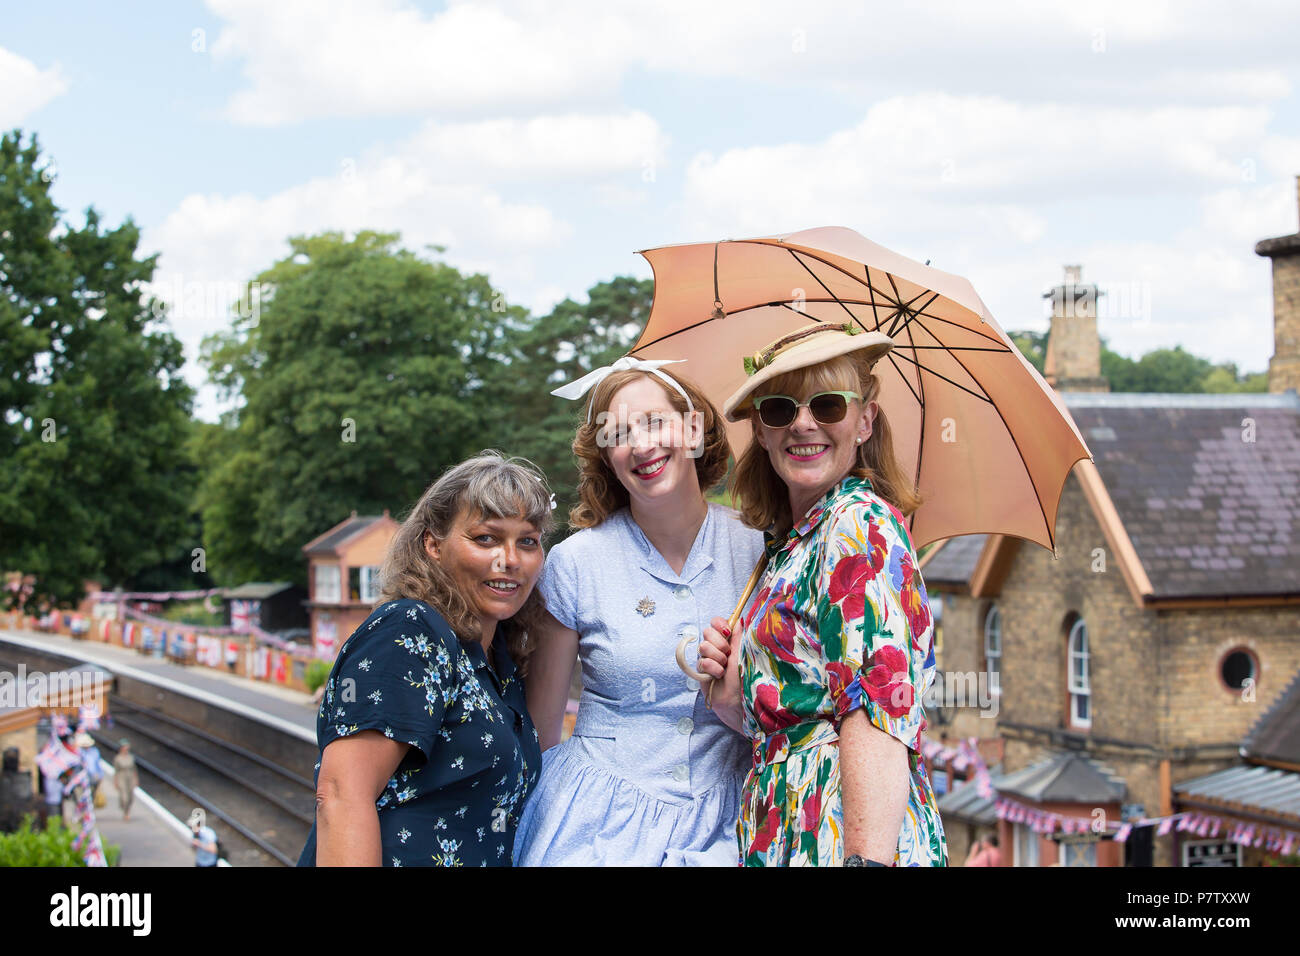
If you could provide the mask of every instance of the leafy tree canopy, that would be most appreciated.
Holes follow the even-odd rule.
[[[198,438],[198,454],[206,470],[199,500],[211,575],[220,582],[233,584],[255,578],[306,581],[301,546],[355,511],[361,514],[404,511],[442,470],[499,439],[502,419],[487,385],[499,381],[509,332],[524,325],[524,310],[506,305],[483,275],[465,276],[447,264],[427,261],[397,246],[398,236],[365,231],[350,239],[336,233],[290,239],[291,254],[256,278],[267,291],[247,313],[236,317],[230,331],[205,338],[202,357],[213,379],[243,401],[225,428],[206,432]]]
[[[1213,364],[1208,360],[1189,353],[1180,346],[1150,351],[1138,359],[1131,359],[1110,350],[1103,339],[1101,347],[1101,373],[1108,381],[1112,392],[1186,393],[1267,392],[1267,372],[1241,374],[1234,363]],[[1024,356],[1039,372],[1043,373],[1048,333],[1044,332],[1012,331],[1007,334]]]
[[[188,526],[192,476],[183,457],[193,392],[181,377],[182,347],[166,327],[161,304],[143,295],[142,286],[152,279],[156,257],[138,258],[139,230],[130,219],[114,230],[103,228],[96,210],[87,208],[82,228],[64,224],[50,194],[52,177],[33,136],[24,147],[20,130],[0,136],[0,410],[0,569],[34,575],[37,585],[26,603],[33,608],[46,601],[66,606],[80,597],[84,579],[94,578],[106,586],[129,583],[135,574],[181,557]]]

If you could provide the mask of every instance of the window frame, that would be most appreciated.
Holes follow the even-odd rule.
[[[373,605],[379,602],[381,591],[379,582],[380,576],[380,566],[361,566],[359,570],[360,584],[360,602]]]
[[[1091,654],[1086,621],[1082,616],[1076,615],[1071,623],[1067,637],[1067,692],[1069,696],[1069,720],[1072,727],[1086,729],[1091,728],[1093,715],[1091,685]],[[1076,659],[1080,662],[1081,679],[1076,681]],[[1081,702],[1086,705],[1087,716],[1079,716]],[[1082,650],[1076,650],[1076,637],[1081,637]]]
[[[1001,667],[1004,655],[1002,635],[1001,612],[996,602],[991,602],[986,609],[983,619],[983,634],[984,668],[990,695],[1001,697]],[[997,646],[995,651],[990,651],[990,620],[995,618],[993,632],[996,636]]]
[[[313,599],[316,603],[329,604],[337,604],[342,603],[343,590],[341,565],[334,563],[321,563],[315,565],[313,571]],[[332,573],[332,588],[322,589],[322,572]]]

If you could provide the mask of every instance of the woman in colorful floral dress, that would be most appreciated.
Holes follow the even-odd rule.
[[[755,438],[737,465],[732,481],[747,525],[767,530],[767,569],[743,615],[734,654],[725,621],[716,618],[701,644],[699,669],[724,682],[714,693],[714,708],[727,723],[743,727],[753,742],[753,762],[745,786],[737,831],[742,865],[945,866],[948,856],[936,802],[921,754],[922,700],[934,678],[933,631],[928,601],[903,516],[919,504],[913,488],[894,458],[888,422],[876,401],[879,384],[870,367],[893,346],[886,336],[841,326],[815,325],[793,332],[746,361],[748,380],[724,405],[729,420],[751,419]]]
[[[317,724],[321,759],[317,767],[316,820],[298,865],[511,866],[514,836],[525,801],[541,770],[540,746],[527,709],[519,668],[527,656],[526,627],[542,609],[533,589],[543,566],[542,536],[551,526],[551,500],[543,479],[528,463],[486,452],[451,469],[425,492],[391,542],[382,573],[382,602],[343,645],[327,682]]]

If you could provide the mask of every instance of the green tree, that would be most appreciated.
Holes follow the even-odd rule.
[[[429,261],[398,247],[398,235],[361,232],[350,240],[337,233],[290,239],[291,254],[257,277],[257,308],[240,311],[230,331],[205,338],[202,357],[212,380],[243,403],[218,429],[204,431],[195,442],[205,475],[199,495],[209,573],[224,585],[255,578],[305,581],[306,567],[300,547],[351,513],[403,512],[441,471],[470,454],[499,442],[507,423],[489,384],[501,381],[498,364],[509,359],[509,336],[526,325],[526,312],[507,305],[483,275],[466,276],[444,263]]]
[[[83,580],[94,577],[106,586],[127,583],[141,570],[175,560],[185,537],[192,481],[183,453],[193,392],[180,376],[183,349],[166,328],[161,304],[142,295],[142,286],[152,278],[157,257],[137,258],[139,231],[130,218],[115,230],[102,229],[97,211],[88,207],[81,229],[64,224],[50,194],[52,177],[33,136],[24,147],[20,130],[0,136],[0,415],[0,568],[34,574],[37,582],[28,607],[47,601],[66,606],[81,597]]]
[[[1043,375],[1047,336],[1047,332],[1019,331],[1012,331],[1007,333],[1012,342],[1026,359],[1030,362],[1039,373]]]
[[[1148,352],[1136,361],[1120,356],[1103,346],[1101,360],[1101,373],[1110,383],[1113,392],[1140,392],[1181,393],[1202,391],[1202,383],[1212,368],[1211,363],[1186,351],[1180,346],[1170,349],[1159,349]]]
[[[625,355],[647,321],[653,297],[653,280],[622,276],[595,285],[588,291],[586,304],[565,298],[548,314],[531,321],[510,335],[508,362],[500,366],[495,390],[501,397],[501,449],[528,458],[541,467],[557,497],[557,517],[562,527],[568,507],[576,500],[577,470],[571,447],[576,428],[582,420],[585,403],[554,397],[549,391]]]

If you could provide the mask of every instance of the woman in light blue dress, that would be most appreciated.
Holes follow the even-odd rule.
[[[740,792],[751,758],[748,740],[725,725],[706,706],[698,684],[679,671],[674,652],[683,635],[698,636],[714,617],[729,615],[763,549],[761,533],[744,527],[732,510],[708,503],[702,493],[724,477],[729,453],[723,418],[697,388],[652,364],[626,358],[555,393],[576,399],[594,384],[586,420],[572,445],[581,462],[580,502],[570,513],[571,524],[582,529],[550,550],[539,587],[551,617],[540,630],[527,681],[528,705],[544,750],[542,776],[524,811],[514,845],[516,865],[738,865],[736,829]],[[574,658],[581,660],[583,691],[572,737],[559,744]]]

